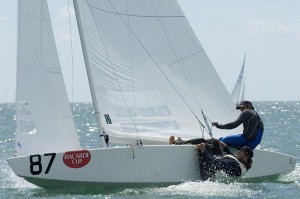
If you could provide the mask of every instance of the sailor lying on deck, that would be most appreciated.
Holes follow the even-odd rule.
[[[207,143],[202,143],[197,145],[197,147],[199,151],[198,156],[199,156],[199,160],[200,174],[203,180],[207,180],[214,177],[216,173],[216,171],[222,171],[226,174],[231,177],[238,177],[242,176],[251,168],[252,164],[252,162],[253,152],[251,148],[246,146],[242,147],[237,153],[236,155],[226,155],[221,158],[218,158],[209,152],[209,148],[210,148]]]

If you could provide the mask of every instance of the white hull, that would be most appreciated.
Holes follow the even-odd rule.
[[[17,175],[39,186],[47,188],[62,188],[62,184],[66,186],[82,185],[85,184],[88,186],[94,185],[99,186],[120,186],[147,184],[174,184],[189,181],[194,181],[201,180],[199,172],[197,150],[191,145],[153,145],[144,147],[129,146],[117,148],[109,148],[88,150],[90,159],[88,163],[80,168],[72,168],[64,163],[65,153],[56,153],[53,163],[49,165],[52,155],[46,155],[42,154],[31,157],[16,157],[8,159],[8,163]],[[255,150],[254,156],[253,167],[243,178],[251,178],[282,174],[292,171],[295,167],[295,158],[284,154],[261,150]],[[69,165],[74,166],[78,163],[80,164],[85,161],[84,158],[74,158],[69,160]]]

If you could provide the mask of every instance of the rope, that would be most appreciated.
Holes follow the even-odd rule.
[[[211,138],[213,138],[212,134],[212,130],[210,126],[209,125],[207,120],[208,120],[206,115],[204,113],[202,109],[201,112],[206,126],[208,131],[208,135],[209,134]]]
[[[132,43],[131,32],[128,32],[129,41],[130,51],[130,58],[131,76],[132,83],[133,97],[133,104],[134,110],[131,112],[127,104],[127,108],[130,113],[131,119],[134,125],[136,133],[137,140],[136,141],[137,146],[142,146],[142,142],[138,131],[137,129],[136,118],[136,100],[135,91],[134,74],[133,62],[132,51]],[[128,14],[129,6],[128,0],[126,1],[126,5],[127,9],[126,8],[127,16],[128,26],[130,26],[130,18]]]

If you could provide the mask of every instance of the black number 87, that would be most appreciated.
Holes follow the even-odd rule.
[[[41,155],[37,154],[38,155],[32,155],[29,157],[30,161],[30,171],[32,175],[37,175],[41,174],[42,170],[42,168]],[[49,173],[51,167],[56,155],[56,153],[46,153],[48,154],[44,154],[44,156],[51,156],[50,160],[47,167],[45,171],[45,174]]]

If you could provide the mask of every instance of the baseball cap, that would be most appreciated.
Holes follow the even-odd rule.
[[[239,109],[243,107],[248,106],[253,108],[253,106],[251,102],[246,100],[244,100],[240,102],[236,107],[236,109]]]

